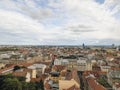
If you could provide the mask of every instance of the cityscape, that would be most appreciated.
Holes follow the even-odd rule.
[[[120,46],[110,45],[112,46],[88,46],[84,44],[80,46],[1,46],[0,49],[0,78],[0,89],[3,90],[120,90]]]
[[[0,0],[0,90],[120,90],[120,28],[120,0]]]

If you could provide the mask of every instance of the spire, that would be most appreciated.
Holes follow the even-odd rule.
[[[82,46],[83,48],[84,49],[85,49],[85,45],[84,42]]]

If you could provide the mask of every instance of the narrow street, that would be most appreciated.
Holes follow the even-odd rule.
[[[83,90],[84,90],[84,85],[82,77],[83,72],[82,71],[78,71],[78,75],[80,80],[80,89]]]

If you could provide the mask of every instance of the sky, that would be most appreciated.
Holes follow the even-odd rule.
[[[84,43],[88,45],[110,45],[114,44],[119,45],[120,43],[120,0],[0,0],[0,45],[82,45],[82,43]]]

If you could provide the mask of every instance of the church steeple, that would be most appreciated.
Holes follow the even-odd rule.
[[[85,49],[85,44],[83,42],[82,48]]]

